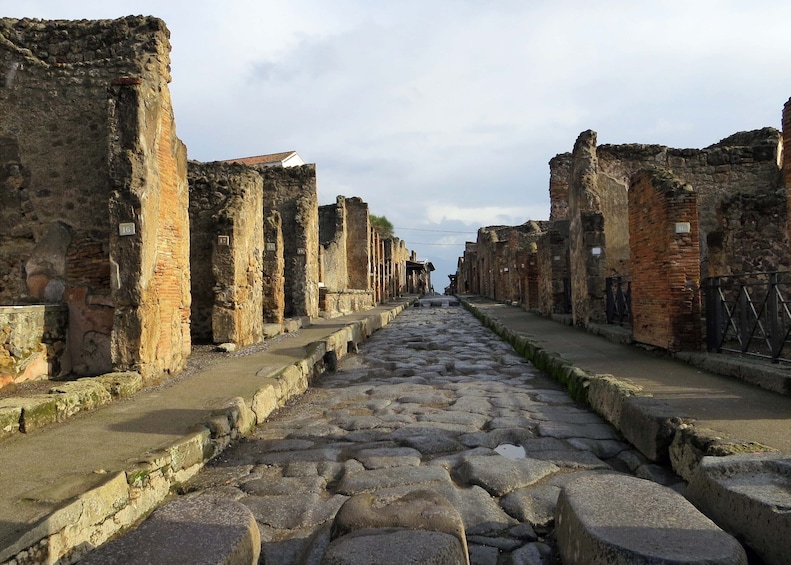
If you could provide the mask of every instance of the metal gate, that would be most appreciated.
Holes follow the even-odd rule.
[[[788,271],[710,277],[704,281],[706,312],[706,337],[708,350],[719,352],[726,351],[770,359],[774,362],[791,360],[783,356],[787,346],[791,332],[791,314],[789,296],[791,280]]]

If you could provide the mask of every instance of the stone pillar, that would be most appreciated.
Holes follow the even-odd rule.
[[[557,155],[549,161],[550,173],[549,189],[550,201],[550,221],[555,220],[563,220],[568,218],[569,196],[569,188],[571,176],[572,153],[564,153]]]
[[[319,206],[319,238],[322,251],[323,274],[322,279],[325,289],[332,291],[340,291],[348,288],[347,253],[347,232],[346,199],[342,196],[338,196],[335,204]]]
[[[700,283],[699,238],[697,195],[691,186],[678,180],[668,172],[660,169],[645,169],[632,176],[629,193],[629,223],[631,247],[633,336],[636,341],[658,346],[671,351],[701,349],[701,308],[698,290]]]
[[[263,314],[263,321],[267,323],[282,324],[285,310],[284,245],[281,216],[278,211],[272,209],[264,220],[264,239],[265,250],[263,262],[262,308]]]
[[[589,130],[580,134],[575,144],[573,155],[571,184],[569,193],[570,239],[570,259],[573,320],[575,325],[585,327],[592,321],[601,321],[604,317],[605,250],[604,219],[600,209],[597,178],[596,133]]]
[[[788,200],[787,210],[791,212],[791,97],[784,106],[782,116],[782,169],[786,192]],[[790,243],[791,241],[791,213],[789,213],[787,221],[788,223],[788,237]]]
[[[372,290],[371,278],[372,268],[372,250],[371,227],[370,223],[368,205],[359,198],[346,198],[348,231],[347,240],[347,265],[349,285],[349,289],[366,290]]]
[[[316,170],[315,165],[309,164],[296,167],[256,167],[264,178],[264,217],[269,217],[272,210],[278,211],[282,221],[285,288],[285,317],[308,316],[315,319],[318,315],[318,290],[319,270],[318,259],[319,237],[319,227]]]
[[[192,293],[192,335],[196,338],[207,339],[217,343],[232,342],[242,347],[263,340],[262,325],[262,286],[264,245],[263,222],[262,179],[255,171],[241,165],[189,162]]]

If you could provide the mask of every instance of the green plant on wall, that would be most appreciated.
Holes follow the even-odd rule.
[[[379,216],[370,213],[369,217],[372,226],[382,238],[394,238],[394,225],[383,215]]]

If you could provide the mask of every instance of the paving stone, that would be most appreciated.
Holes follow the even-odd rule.
[[[314,477],[283,477],[276,481],[266,478],[252,480],[240,483],[240,487],[244,492],[257,496],[300,494],[304,494],[313,493],[317,494],[322,493],[326,485],[326,481],[320,477],[316,476]]]
[[[146,565],[151,563],[236,564],[258,564],[261,544],[260,534],[252,513],[242,504],[226,499],[203,496],[179,498],[159,508],[135,530],[102,546],[88,554],[79,562],[89,565]]]
[[[425,564],[463,564],[467,562],[467,556],[456,537],[439,532],[398,529],[373,529],[359,531],[332,541],[323,556],[321,565],[402,565],[407,562],[416,565]]]
[[[502,508],[511,516],[534,527],[545,528],[554,521],[554,511],[561,488],[556,486],[546,485],[537,485],[537,486],[519,489],[503,497],[500,501]]]
[[[620,453],[630,448],[629,444],[616,440],[596,440],[585,438],[570,438],[566,440],[568,444],[577,449],[591,451],[599,457],[603,459],[610,459],[616,456]]]
[[[460,489],[451,484],[436,485],[435,490],[457,508],[462,517],[467,533],[471,535],[476,534],[483,535],[502,531],[516,524],[516,520],[501,509],[496,499],[492,498],[483,488],[476,486]]]
[[[551,548],[545,544],[537,543],[529,543],[511,553],[509,565],[549,565],[554,562],[551,552]]]
[[[706,563],[711,564],[747,564],[746,554],[737,541],[719,528],[684,498],[672,490],[652,482],[625,475],[607,474],[581,474],[563,488],[556,508],[556,534],[560,556],[565,565],[585,564],[590,565],[621,563],[672,564]]]
[[[403,528],[415,531],[420,530],[440,532],[455,537],[465,552],[467,548],[465,531],[461,516],[453,505],[435,491],[418,489],[393,499],[384,500],[371,493],[355,495],[345,502],[336,515],[331,528],[331,538],[335,539],[362,530],[392,528]]]
[[[497,548],[486,545],[470,545],[469,550],[469,557],[471,565],[497,565],[500,557],[500,552]]]
[[[577,469],[602,469],[609,470],[611,467],[589,451],[582,451],[566,449],[560,450],[547,450],[531,452],[530,457],[535,459],[552,462],[559,467]]]
[[[470,484],[475,484],[481,486],[494,496],[501,496],[516,489],[531,485],[546,476],[558,471],[558,467],[551,463],[527,458],[520,461],[515,461],[499,456],[475,457],[468,460],[459,467],[458,472],[461,478]]]
[[[288,495],[262,496],[249,496],[239,501],[250,509],[258,523],[280,529],[295,529],[318,525],[333,517],[348,497],[340,495],[335,495],[326,500],[317,494],[290,494]]]
[[[610,425],[601,423],[597,424],[575,424],[564,422],[552,422],[539,422],[539,435],[547,437],[552,437],[560,439],[573,438],[604,439],[616,440],[620,439],[618,435]]]
[[[368,469],[374,469],[404,466],[416,466],[421,464],[421,456],[420,452],[414,449],[406,447],[394,447],[392,448],[380,448],[364,449],[356,452],[355,457]]]
[[[435,483],[450,482],[450,476],[444,468],[438,467],[422,466],[418,467],[397,467],[358,472],[344,475],[336,489],[339,494],[352,495],[364,492],[404,485],[418,485],[428,483]]]

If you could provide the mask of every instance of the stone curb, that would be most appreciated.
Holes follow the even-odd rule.
[[[111,541],[92,552],[80,562],[86,565],[144,565],[152,563],[176,563],[242,565],[256,565],[259,560],[261,545],[260,531],[252,513],[246,506],[233,500],[199,495],[180,498],[161,506],[137,528],[126,535]]]
[[[692,418],[674,413],[670,406],[646,393],[639,387],[608,374],[593,374],[577,367],[557,353],[547,351],[526,334],[513,331],[497,320],[488,316],[466,299],[460,298],[463,305],[485,325],[514,347],[517,352],[532,362],[535,367],[562,383],[575,401],[585,404],[608,421],[636,448],[648,459],[655,462],[670,463],[675,473],[689,482],[702,458],[706,456],[723,456],[732,454],[776,451],[772,448],[752,442],[733,441],[708,429],[696,427]]]
[[[669,464],[674,472],[692,485],[704,482],[706,473],[718,459],[727,465],[726,455],[756,461],[772,456],[773,448],[754,442],[734,441],[720,433],[696,425],[693,419],[674,414],[669,405],[642,392],[641,388],[610,375],[592,374],[574,366],[560,355],[547,351],[525,334],[513,331],[497,320],[488,316],[470,302],[462,298],[462,304],[485,325],[514,347],[517,352],[532,362],[536,367],[565,385],[573,399],[586,405],[609,422],[648,459]],[[775,539],[770,536],[759,537],[752,532],[753,526],[728,517],[729,505],[704,502],[705,494],[699,494],[694,502],[711,517],[739,538],[748,538],[753,546],[762,554],[772,554],[770,548],[790,538],[785,534]],[[758,513],[762,511],[752,509],[766,506],[756,490],[754,494],[741,494],[742,507]],[[708,489],[698,488],[702,492],[716,492],[714,487]]]
[[[159,505],[173,489],[199,472],[207,461],[216,456],[235,439],[249,431],[293,397],[304,392],[312,380],[322,372],[327,364],[344,356],[377,330],[384,327],[408,306],[407,301],[381,312],[370,314],[362,320],[352,322],[321,340],[307,345],[307,357],[262,377],[262,385],[251,399],[231,398],[206,421],[197,423],[192,431],[160,451],[143,454],[138,461],[130,463],[126,471],[106,475],[96,474],[84,478],[80,493],[65,501],[59,509],[44,518],[21,535],[14,544],[0,549],[0,563],[73,562],[124,529],[129,528]],[[115,375],[107,378],[119,391],[127,390]],[[57,412],[55,405],[44,403],[47,413]]]
[[[142,376],[135,372],[114,372],[95,377],[82,378],[75,381],[62,382],[52,381],[51,393],[37,395],[30,397],[11,397],[0,400],[0,440],[17,433],[28,433],[57,422],[61,422],[78,413],[94,409],[110,402],[130,396],[143,388]]]

